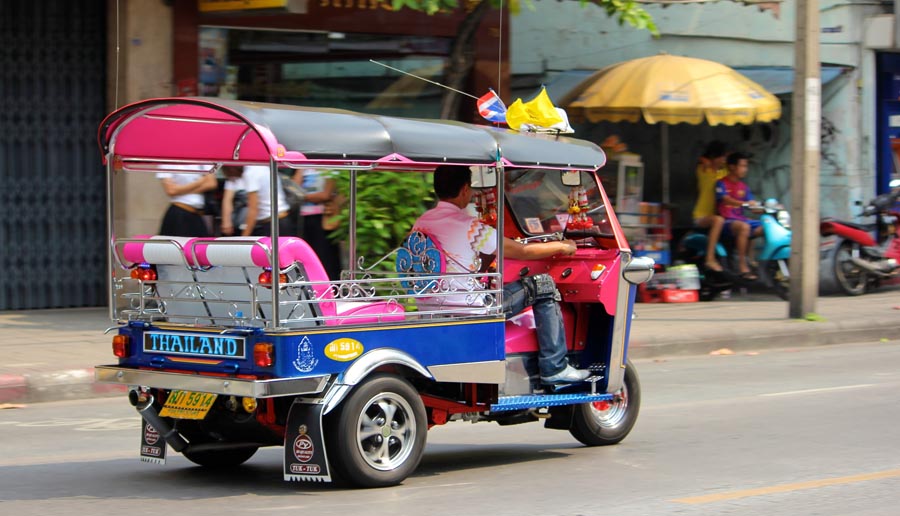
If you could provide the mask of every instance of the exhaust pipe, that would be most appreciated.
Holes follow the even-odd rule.
[[[146,421],[156,429],[170,447],[177,452],[181,452],[190,445],[180,434],[158,415],[158,413],[153,406],[154,398],[151,394],[145,393],[146,398],[142,399],[135,390],[131,390],[128,396],[131,403]]]
[[[899,266],[897,260],[890,258],[874,262],[851,256],[850,261],[855,265],[866,270],[866,271],[881,277],[887,277],[896,272]]]

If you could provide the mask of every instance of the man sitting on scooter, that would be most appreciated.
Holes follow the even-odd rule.
[[[439,201],[436,206],[422,215],[413,226],[413,231],[421,231],[437,241],[448,256],[447,265],[448,272],[466,273],[475,272],[477,262],[490,263],[497,249],[497,231],[466,212],[472,198],[471,169],[463,166],[440,166],[434,172],[434,191]],[[568,364],[565,332],[561,312],[555,298],[535,294],[534,280],[529,276],[503,286],[503,311],[509,317],[533,306],[539,349],[538,360],[542,384],[552,385],[578,382],[588,377],[590,371],[577,369]],[[558,254],[571,255],[576,252],[576,244],[571,240],[523,244],[503,237],[504,256],[520,260],[539,260]],[[462,270],[458,264],[465,266],[470,270]]]
[[[743,180],[748,170],[748,156],[740,152],[736,152],[729,155],[726,162],[728,175],[716,183],[717,212],[725,219],[724,234],[732,236],[735,242],[738,270],[742,279],[752,281],[758,279],[756,275],[752,273],[747,256],[750,236],[759,236],[762,232],[762,227],[760,221],[748,219],[744,214],[743,208],[746,203],[752,206],[758,205],[749,188]]]

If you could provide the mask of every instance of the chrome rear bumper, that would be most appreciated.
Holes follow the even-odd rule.
[[[96,366],[95,371],[95,378],[97,382],[134,386],[141,386],[165,389],[173,389],[257,398],[315,394],[323,392],[330,375],[299,378],[291,378],[260,380],[253,380],[221,377],[203,376],[190,374],[143,370],[114,366]]]

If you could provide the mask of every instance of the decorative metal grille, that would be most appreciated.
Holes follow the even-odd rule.
[[[34,0],[0,2],[0,310],[105,305],[105,181],[95,140],[96,131],[105,111],[106,42],[105,3],[94,0]]]

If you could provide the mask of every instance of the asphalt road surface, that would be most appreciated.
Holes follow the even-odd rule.
[[[584,448],[565,431],[547,430],[537,423],[509,427],[456,422],[431,430],[423,463],[402,486],[373,490],[343,490],[332,486],[282,482],[280,449],[263,449],[244,466],[230,471],[205,471],[172,452],[165,466],[141,463],[137,458],[140,428],[138,416],[123,398],[40,404],[0,411],[0,513],[8,515],[53,514],[251,515],[282,514],[348,515],[665,515],[874,515],[895,516],[900,513],[900,341],[636,362],[643,390],[643,406],[636,428],[620,446]]]

